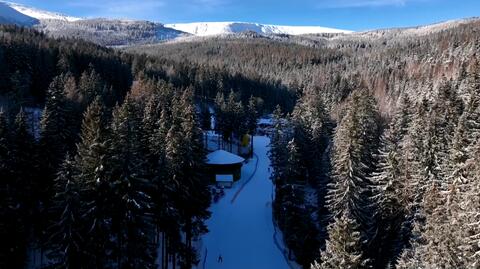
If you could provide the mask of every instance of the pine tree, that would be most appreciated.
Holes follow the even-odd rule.
[[[314,269],[358,268],[367,268],[367,261],[363,253],[362,248],[360,227],[353,216],[350,216],[348,212],[344,211],[340,216],[336,217],[333,223],[328,227],[329,237],[326,243],[326,249],[320,253],[321,263],[316,262],[311,268]]]
[[[463,227],[467,228],[465,232],[468,236],[463,246],[462,244],[462,249],[466,251],[466,255],[468,258],[468,265],[473,268],[480,266],[480,224],[480,213],[480,198],[478,194],[480,193],[480,164],[478,161],[480,158],[480,139],[475,146],[473,156],[469,161],[472,166],[473,171],[469,187],[469,189],[465,190],[465,195],[464,200],[466,204],[465,207],[466,216],[465,221],[466,225]]]
[[[316,183],[322,169],[322,161],[323,153],[327,148],[329,141],[329,137],[332,129],[329,123],[329,119],[326,111],[324,102],[320,95],[310,90],[307,90],[297,104],[292,114],[292,118],[294,122],[294,135],[296,139],[307,168],[310,182]]]
[[[287,147],[287,151],[288,155],[285,170],[284,179],[289,183],[302,182],[300,183],[306,182],[305,168],[303,164],[304,162],[300,154],[299,149],[294,138],[288,142]]]
[[[410,119],[409,102],[407,98],[403,97],[388,129],[382,137],[381,142],[382,146],[378,155],[377,171],[372,176],[372,181],[375,185],[376,202],[375,219],[377,229],[373,245],[372,254],[376,267],[384,267],[388,264],[392,265],[402,250],[408,243],[410,226],[409,221],[406,217],[408,214],[409,198],[405,183],[408,177],[403,157],[404,143],[404,138],[408,131]]]
[[[166,172],[165,165],[165,143],[166,135],[168,131],[170,122],[169,111],[169,107],[158,93],[153,93],[150,97],[144,111],[142,123],[143,134],[141,143],[146,146],[145,160],[146,168],[145,166],[146,177],[149,182],[149,187],[146,193],[151,197],[151,208],[149,211],[152,215],[151,224],[156,226],[156,239],[162,238],[162,251],[160,254],[163,258],[160,263],[160,268],[164,268],[165,262],[165,252],[166,240],[165,232],[169,222],[168,213],[170,208],[173,208],[171,199],[169,201],[169,187],[165,183]]]
[[[245,134],[247,132],[247,128],[245,118],[245,111],[243,105],[241,101],[236,101],[239,99],[236,94],[232,90],[229,95],[227,102],[227,109],[229,117],[229,127],[228,131],[238,136]]]
[[[407,180],[407,188],[410,189],[410,212],[412,218],[424,218],[418,215],[425,191],[433,184],[440,184],[443,178],[441,173],[440,162],[442,152],[439,145],[440,141],[439,137],[438,126],[433,119],[430,102],[425,99],[418,105],[413,118],[411,127],[405,141],[404,158],[406,172],[408,173]],[[419,220],[412,220],[413,223]]]
[[[81,103],[85,106],[89,105],[97,96],[101,96],[104,90],[105,86],[103,81],[101,77],[95,70],[91,64],[87,71],[83,72],[79,80],[78,86],[78,90],[81,96]]]
[[[202,141],[203,135],[199,126],[197,117],[193,103],[193,92],[188,90],[183,93],[180,101],[180,105],[177,109],[182,108],[182,113],[178,113],[182,119],[181,125],[184,143],[187,145],[183,171],[184,171],[183,188],[179,188],[185,193],[179,192],[182,202],[181,207],[181,212],[185,220],[186,248],[184,268],[190,268],[192,264],[197,262],[195,251],[192,246],[192,239],[208,231],[203,223],[210,215],[207,210],[210,204],[210,193],[207,187],[207,182],[204,165],[205,161],[205,152]]]
[[[73,159],[67,156],[63,163],[55,181],[55,188],[56,194],[53,200],[53,205],[51,210],[55,221],[49,229],[50,233],[48,245],[51,249],[52,266],[55,268],[67,268],[71,269],[78,268],[83,268],[85,253],[83,226],[82,213],[81,187],[76,177],[76,169]]]
[[[249,134],[254,134],[257,126],[258,114],[258,105],[257,100],[252,94],[249,99],[248,105],[246,111],[246,119],[247,117],[246,130],[247,128]]]
[[[7,257],[6,264],[6,268],[22,268],[26,260],[26,255],[27,235],[29,219],[33,210],[38,206],[37,203],[36,195],[33,195],[37,184],[34,175],[35,164],[34,160],[35,156],[34,151],[33,136],[29,133],[27,116],[22,108],[17,115],[14,122],[11,134],[10,168],[12,181],[9,182],[8,190],[9,194],[6,198],[9,205],[6,212],[8,221],[6,229],[1,231],[5,232],[2,241],[7,243],[6,252]]]
[[[225,98],[222,92],[218,92],[215,98],[215,130],[223,135],[226,131],[227,126],[226,126],[228,119],[227,120]]]
[[[42,166],[43,171],[42,176],[44,181],[41,188],[44,191],[51,190],[57,169],[62,162],[68,150],[71,149],[74,142],[70,117],[72,114],[64,94],[64,90],[66,75],[61,75],[54,78],[48,89],[46,100],[45,108],[42,115],[41,123],[40,142]]]
[[[7,180],[9,177],[9,166],[10,158],[9,153],[10,149],[9,138],[9,128],[6,115],[2,108],[0,108],[0,180],[0,191],[5,191],[8,184]],[[0,208],[5,208],[4,206]]]
[[[453,140],[456,127],[460,117],[463,113],[464,107],[463,101],[457,96],[457,91],[452,85],[452,81],[444,81],[442,86],[439,88],[439,92],[432,108],[432,113],[429,120],[432,125],[430,138],[434,136],[437,141],[434,142],[437,144],[431,145],[435,148],[439,170],[439,177],[447,177],[443,171],[448,170],[448,154],[452,145]]]
[[[284,176],[287,158],[286,159],[287,154],[286,147],[288,139],[285,134],[286,130],[286,127],[283,123],[283,114],[281,110],[280,106],[277,106],[273,114],[273,121],[274,129],[271,140],[271,148],[269,154],[271,160],[273,171],[272,175],[272,179],[275,184],[280,184],[284,180]]]
[[[115,208],[112,212],[112,221],[115,225],[114,230],[118,237],[116,241],[118,249],[118,268],[151,268],[154,262],[150,239],[153,235],[150,214],[152,203],[149,193],[151,183],[147,178],[146,164],[143,159],[142,153],[146,151],[142,149],[142,131],[141,111],[132,97],[127,96],[124,104],[116,109],[113,114],[112,126],[111,163],[111,184],[114,193],[113,197]]]
[[[9,131],[6,116],[2,108],[0,111],[0,237],[6,239],[14,228],[17,220],[13,214],[15,207],[14,195],[12,185],[11,168],[10,170],[11,160],[10,152]],[[0,268],[7,268],[13,264],[9,264],[11,250],[9,245],[13,243],[6,240],[0,240]]]
[[[374,168],[374,163],[373,154],[377,147],[379,129],[376,110],[374,102],[371,96],[360,91],[353,93],[348,104],[349,109],[337,128],[334,140],[333,165],[333,177],[328,196],[328,204],[332,215],[339,216],[345,211],[351,212],[351,214],[359,225],[364,239],[370,239],[371,231],[373,203],[372,202],[372,190],[373,184],[369,178]]]
[[[455,212],[456,200],[458,197],[454,189],[446,193],[441,191],[433,184],[426,192],[422,208],[423,214],[427,218],[421,223],[416,223],[416,225],[412,239],[412,249],[406,249],[400,258],[397,268],[468,268],[465,263],[464,254],[459,248],[460,244],[459,240],[463,240],[464,235],[459,236],[462,231],[458,231],[458,220]]]
[[[108,261],[111,261],[112,237],[112,219],[111,215],[115,207],[110,179],[108,173],[109,161],[108,157],[110,144],[106,127],[104,109],[102,102],[97,98],[86,110],[82,124],[82,130],[79,143],[77,145],[77,154],[75,158],[75,170],[77,171],[76,180],[81,187],[81,194],[83,207],[82,212],[86,212],[81,216],[85,224],[83,232],[86,244],[84,250],[87,254],[87,258],[83,260],[84,267],[93,268],[103,268]]]
[[[183,188],[184,171],[183,170],[185,159],[184,159],[186,151],[184,142],[181,135],[180,126],[177,124],[173,123],[168,132],[166,138],[165,158],[166,164],[166,175],[164,184],[168,187],[168,199],[172,199],[174,197],[178,197],[173,201],[172,206],[166,216],[168,220],[168,224],[165,228],[168,242],[168,254],[172,257],[174,262],[177,263],[177,255],[183,247],[181,240],[181,222],[180,215],[181,213],[178,204],[175,200],[179,198],[178,196],[185,194],[183,193],[176,193],[179,189]]]

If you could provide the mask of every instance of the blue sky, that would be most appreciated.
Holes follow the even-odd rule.
[[[60,12],[69,15],[84,17],[112,17],[150,20],[164,23],[181,22],[212,21],[239,21],[291,25],[317,25],[350,30],[364,30],[381,28],[411,26],[427,24],[451,19],[480,16],[480,0],[291,0],[165,0],[9,0],[43,9]]]

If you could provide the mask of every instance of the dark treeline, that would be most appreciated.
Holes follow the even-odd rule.
[[[233,90],[243,104],[248,104],[249,100],[252,95],[261,99],[263,107],[267,111],[272,111],[278,103],[285,111],[291,111],[295,104],[297,97],[297,93],[282,85],[280,80],[265,80],[259,75],[254,77],[239,73],[232,73],[222,68],[213,67],[206,64],[196,64],[187,60],[177,61],[155,56],[148,56],[144,54],[138,54],[132,62],[134,72],[141,70],[148,76],[154,76],[165,80],[177,87],[193,87],[198,98],[202,98],[207,102],[213,103],[218,93],[228,96]],[[138,49],[132,49],[128,51],[143,53],[144,49],[141,47]]]
[[[12,26],[0,25],[0,95],[7,100],[12,109],[18,109],[19,106],[38,103],[43,103],[48,87],[54,77],[64,73],[70,73],[78,81],[82,75],[89,76],[93,69],[99,74],[106,84],[107,90],[110,86],[115,89],[116,98],[120,99],[124,97],[131,84],[132,78],[129,61],[116,52],[81,40],[57,39],[51,39],[34,30]]]
[[[50,39],[34,31],[10,26],[1,26],[2,76],[4,80],[0,116],[0,268],[21,268],[32,261],[31,253],[36,253],[37,267],[40,263],[46,268],[157,268],[156,262],[162,268],[172,267],[189,268],[199,260],[191,242],[206,230],[204,220],[209,217],[210,194],[204,174],[204,151],[195,94],[194,90],[175,87],[165,81],[144,76],[144,72],[133,73],[131,65],[133,57],[77,40]],[[25,106],[37,106],[43,109],[37,132],[34,120],[25,110]],[[38,57],[49,63],[37,62]]]

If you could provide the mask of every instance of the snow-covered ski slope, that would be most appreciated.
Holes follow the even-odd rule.
[[[267,137],[258,136],[254,138],[254,151],[256,156],[243,166],[241,180],[235,183],[234,188],[225,190],[226,194],[216,203],[212,204],[211,208],[212,216],[207,222],[209,232],[202,237],[199,243],[200,262],[197,269],[215,269],[219,268],[226,269],[280,269],[299,268],[292,262],[288,262],[282,252],[285,248],[279,234],[275,240],[275,231],[272,219],[272,208],[273,186],[270,178],[270,161],[268,157],[268,150],[270,141]],[[224,262],[217,261],[220,254]]]

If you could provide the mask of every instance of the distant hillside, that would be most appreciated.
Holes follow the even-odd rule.
[[[480,36],[480,19],[470,19],[415,28],[382,30],[344,35],[315,35],[266,37],[258,36],[246,36],[239,38],[233,36],[219,37],[190,38],[185,42],[178,41],[128,50],[154,55],[180,63],[193,63],[203,66],[208,66],[229,72],[233,75],[238,74],[266,82],[276,82],[298,96],[306,90],[319,91],[332,106],[339,104],[351,92],[360,87],[372,90],[380,101],[383,112],[389,113],[398,97],[404,92],[418,101],[423,97],[432,97],[444,78],[458,80],[459,92],[464,93],[462,76],[470,69],[478,52]]]
[[[46,11],[11,2],[0,2],[0,23],[7,24],[14,24],[22,26],[31,27],[44,32],[53,37],[70,37],[84,39],[105,46],[125,46],[156,43],[177,38],[189,34],[173,29],[164,27],[163,24],[145,21],[101,19],[84,19],[70,16],[54,12]]]
[[[183,38],[189,38],[234,35],[241,37],[250,36],[245,33],[254,33],[264,36],[300,35],[307,34],[330,34],[351,33],[348,31],[316,26],[282,26],[253,23],[229,22],[218,22],[175,24],[164,25],[160,23],[147,21],[135,20],[103,19],[105,18],[86,19],[74,17],[55,12],[41,10],[36,8],[10,2],[0,2],[0,23],[7,24],[15,24],[28,27],[33,27],[55,37],[71,37],[83,39],[107,46],[131,46],[147,44],[153,44]]]
[[[262,24],[257,23],[235,22],[200,22],[196,23],[190,23],[168,24],[165,26],[198,36],[208,36],[230,34],[234,33],[251,32],[268,35],[282,34],[295,35],[310,34],[333,33],[351,33],[351,31],[342,30],[317,26],[286,26]]]

